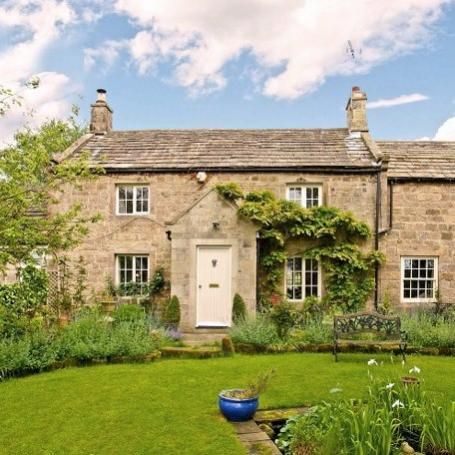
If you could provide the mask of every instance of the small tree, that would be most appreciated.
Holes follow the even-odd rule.
[[[180,322],[181,315],[180,308],[180,303],[178,297],[174,295],[171,298],[165,308],[163,317],[163,321],[166,326],[170,328],[177,328]]]
[[[65,211],[52,210],[52,206],[59,203],[65,188],[69,185],[80,185],[86,180],[95,176],[96,172],[90,167],[87,154],[57,163],[54,158],[85,133],[85,128],[77,124],[74,115],[67,122],[54,120],[48,121],[37,130],[26,128],[16,133],[14,144],[0,151],[0,272],[8,265],[18,266],[22,263],[30,263],[37,249],[47,254],[65,251],[74,247],[87,232],[89,223],[97,221],[99,216],[92,214],[88,216],[83,215],[81,205],[73,205]]]
[[[244,301],[242,297],[237,293],[236,293],[233,300],[232,317],[234,324],[236,324],[246,319],[246,306]]]

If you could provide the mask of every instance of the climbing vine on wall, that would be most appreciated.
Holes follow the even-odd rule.
[[[326,289],[324,300],[328,306],[340,308],[344,311],[354,311],[360,309],[365,303],[374,288],[374,267],[384,259],[382,254],[376,251],[366,253],[362,252],[361,246],[371,235],[368,225],[356,219],[352,213],[335,208],[323,206],[306,209],[291,201],[277,198],[269,191],[256,191],[245,194],[237,184],[232,182],[215,186],[217,191],[225,199],[237,203],[239,215],[259,225],[260,246],[259,269],[259,291],[261,299],[270,299],[272,294],[279,292],[279,287],[282,282],[286,255],[286,245],[291,240],[306,240],[307,248],[301,252],[303,257],[317,260],[325,273],[325,283]]]

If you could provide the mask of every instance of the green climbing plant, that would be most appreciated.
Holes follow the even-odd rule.
[[[308,241],[309,246],[301,252],[302,256],[317,260],[325,273],[326,292],[324,298],[325,302],[328,306],[340,308],[344,311],[354,311],[360,309],[366,302],[374,286],[374,268],[377,263],[381,263],[384,259],[383,255],[378,251],[363,252],[361,246],[372,235],[369,226],[365,223],[356,219],[352,213],[332,207],[321,206],[307,209],[291,201],[277,198],[272,192],[264,190],[244,193],[236,183],[228,183],[215,186],[217,191],[223,197],[237,203],[239,215],[259,225],[260,246],[259,269],[259,292],[261,299],[268,299],[274,293],[279,292],[279,287],[282,283],[287,243],[292,240]]]

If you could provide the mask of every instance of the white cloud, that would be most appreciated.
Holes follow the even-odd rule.
[[[67,118],[71,110],[71,104],[70,97],[80,88],[74,85],[67,76],[53,72],[37,73],[41,83],[37,89],[28,89],[20,92],[21,100],[21,105],[12,107],[0,121],[0,146],[11,142],[16,131],[25,124],[33,128],[38,126],[47,120],[55,118]],[[18,87],[13,87],[13,89],[18,89]]]
[[[451,117],[442,124],[438,129],[433,139],[435,140],[446,141],[455,141],[455,117]]]
[[[155,68],[158,62],[165,60],[173,64],[175,81],[193,93],[202,93],[220,89],[226,85],[225,65],[245,52],[250,55],[263,76],[258,83],[263,94],[278,98],[293,99],[315,90],[330,76],[367,72],[374,66],[403,53],[410,52],[428,43],[432,35],[432,27],[442,14],[444,6],[455,0],[337,0],[249,0],[199,0],[193,3],[186,0],[116,0],[115,7],[118,14],[125,15],[134,21],[140,30],[134,38],[128,42],[126,48],[141,74]],[[352,42],[354,60],[346,44]]]
[[[383,108],[396,106],[406,104],[418,102],[430,99],[428,96],[418,93],[414,93],[407,95],[401,95],[397,97],[389,99],[381,99],[371,102],[367,102],[367,107],[370,109]]]
[[[0,144],[5,144],[11,140],[15,131],[26,123],[33,127],[37,126],[45,120],[51,118],[66,118],[70,112],[71,103],[68,97],[74,94],[75,86],[66,75],[45,70],[43,62],[47,53],[55,43],[69,27],[83,20],[94,20],[94,16],[85,14],[85,19],[65,0],[7,0],[0,3],[0,27],[15,37],[9,46],[4,47],[0,53],[0,85],[11,89],[15,92],[19,91],[22,98],[20,106],[14,106],[0,121]],[[38,75],[41,80],[40,88],[34,90],[23,90],[24,81],[30,80],[33,75]],[[34,116],[29,116],[32,111]]]
[[[84,50],[84,66],[86,70],[90,70],[97,62],[101,62],[106,68],[112,65],[119,55],[122,50],[128,47],[128,41],[122,41],[106,40],[101,48],[88,48]]]
[[[29,33],[27,37],[0,53],[1,82],[5,85],[15,81],[28,79],[37,69],[46,50],[59,36],[63,27],[75,21],[76,15],[73,9],[65,2],[54,0],[7,0],[0,9],[0,28],[19,28]]]

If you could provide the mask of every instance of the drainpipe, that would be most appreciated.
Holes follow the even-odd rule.
[[[257,233],[256,236],[256,310],[258,309],[259,305],[259,273],[260,263],[259,265],[260,257],[260,240],[259,233]]]
[[[395,183],[393,180],[388,182],[388,190],[389,188],[388,196],[389,218],[388,225],[385,229],[381,229],[379,232],[380,235],[389,233],[392,229],[393,225],[393,191],[394,183]]]
[[[376,252],[379,251],[379,226],[381,206],[381,181],[382,163],[379,163],[379,168],[376,173],[376,196],[375,219],[375,227],[374,248]],[[379,292],[379,285],[378,281],[379,277],[379,265],[377,262],[375,265],[374,282],[375,280],[374,299],[374,307],[376,311],[378,310]]]

